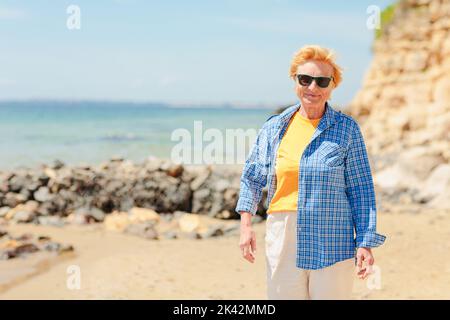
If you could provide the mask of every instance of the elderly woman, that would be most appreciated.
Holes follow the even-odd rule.
[[[353,118],[335,110],[328,102],[332,90],[338,86],[342,79],[341,69],[335,62],[334,55],[327,49],[313,44],[302,48],[296,53],[291,63],[290,76],[295,82],[295,90],[300,102],[288,108],[280,114],[271,116],[262,127],[245,163],[241,179],[241,189],[236,210],[241,216],[241,229],[240,248],[245,259],[254,263],[256,248],[256,237],[251,225],[251,216],[255,215],[262,196],[262,189],[268,184],[266,232],[267,295],[269,299],[350,299],[357,264],[359,278],[364,279],[370,272],[374,259],[371,249],[384,243],[385,236],[376,233],[376,204],[372,177],[365,144],[358,124]]]

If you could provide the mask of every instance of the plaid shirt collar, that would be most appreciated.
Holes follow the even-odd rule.
[[[341,111],[335,111],[327,101],[325,105],[325,110],[324,114],[317,127],[310,141],[312,141],[325,130],[336,122],[340,121],[340,115]],[[277,119],[275,126],[277,129],[281,129],[285,128],[296,111],[301,107],[301,103],[297,103],[297,104],[290,107],[283,111]]]

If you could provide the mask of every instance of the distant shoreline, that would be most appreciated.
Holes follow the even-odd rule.
[[[182,102],[184,103],[176,102],[141,101],[123,100],[125,101],[99,100],[86,100],[82,99],[78,100],[52,99],[10,99],[6,100],[0,100],[0,108],[4,105],[34,105],[32,104],[40,105],[45,104],[49,105],[70,106],[81,106],[85,105],[106,106],[116,106],[121,107],[125,106],[159,108],[180,108],[187,109],[191,108],[200,109],[262,109],[275,110],[281,106],[285,106],[295,104],[295,102],[282,104],[268,103],[235,103],[225,102],[221,103],[213,102],[210,103],[206,102]]]

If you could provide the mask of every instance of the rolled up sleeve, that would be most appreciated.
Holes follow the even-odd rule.
[[[355,241],[358,248],[363,247],[370,248],[379,246],[384,243],[386,236],[376,233],[376,200],[373,182],[367,151],[359,125],[355,121],[355,127],[353,128],[347,154],[345,172],[346,192],[352,212],[352,216],[356,233],[356,237]]]
[[[249,212],[253,215],[256,214],[259,202],[261,201],[263,189],[266,185],[267,181],[267,175],[269,167],[269,151],[267,127],[266,123],[259,132],[257,137],[244,164],[243,170],[240,181],[240,190],[239,197],[235,211],[240,214],[242,212]]]

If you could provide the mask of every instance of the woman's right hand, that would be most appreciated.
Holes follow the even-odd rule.
[[[239,244],[243,258],[247,260],[252,263],[255,261],[256,251],[256,237],[252,227],[251,222],[252,214],[248,212],[242,212],[241,215],[240,238],[240,244]]]

